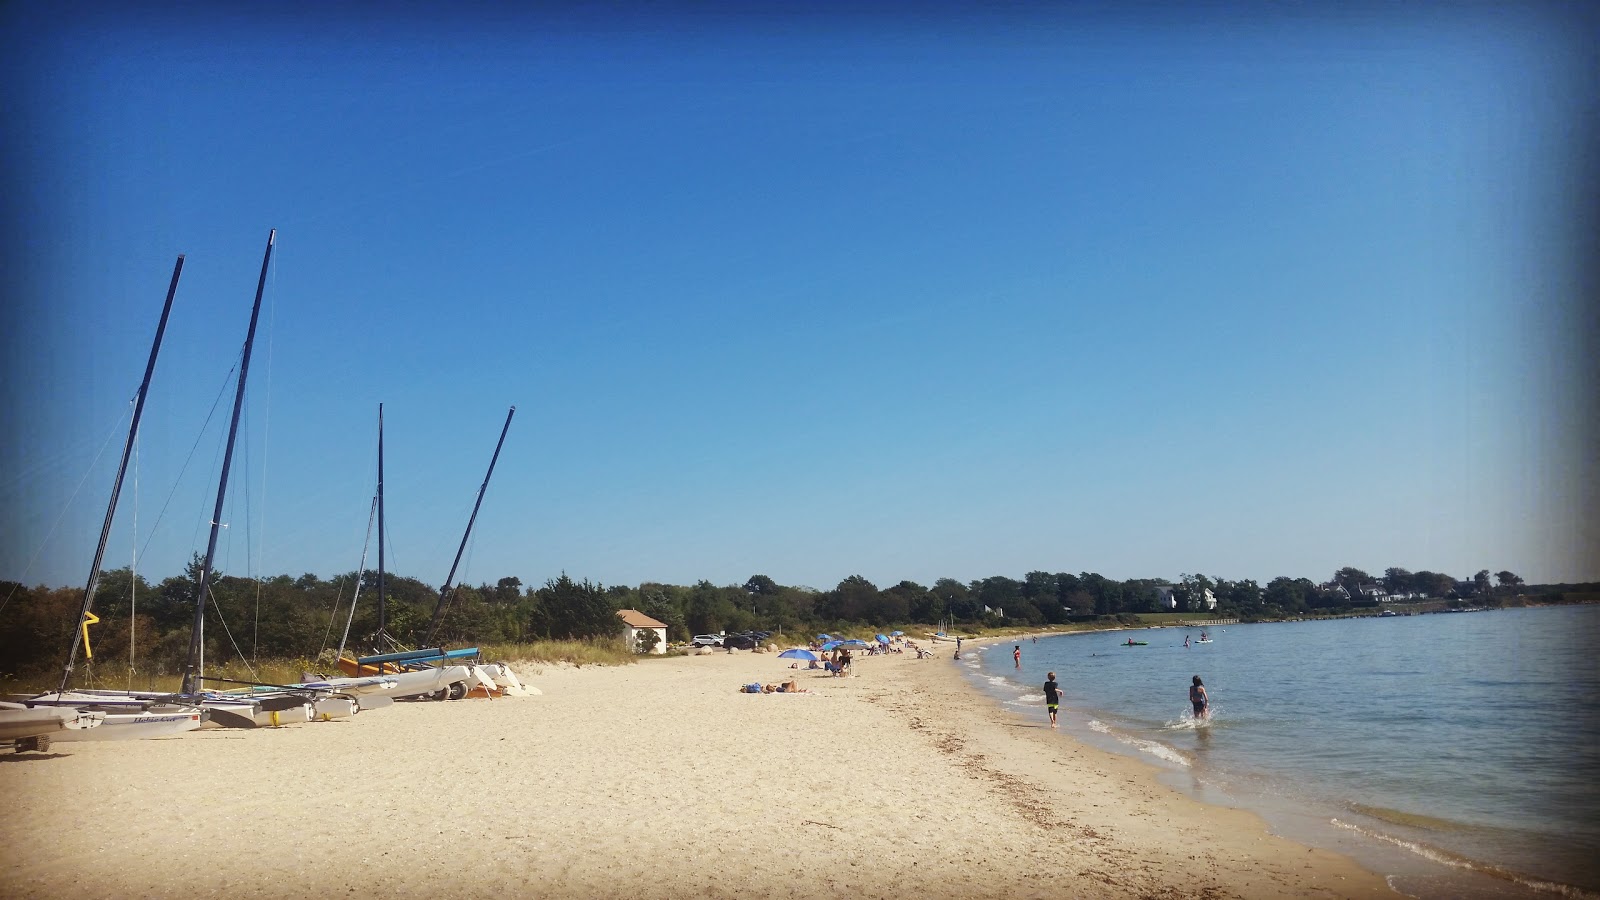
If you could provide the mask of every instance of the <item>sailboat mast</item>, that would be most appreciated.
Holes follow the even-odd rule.
[[[383,404],[379,404],[379,412],[377,505],[378,537],[378,568],[377,573],[378,609],[378,626],[375,639],[380,642],[386,638],[386,606],[384,544],[385,533],[384,514],[384,463],[383,440]]]
[[[212,567],[219,535],[231,463],[246,386],[251,355],[265,283],[275,239],[275,228],[270,232],[262,264],[246,339],[243,349],[230,427],[226,444],[206,554],[198,580],[194,620],[190,644],[183,671],[181,693],[189,696],[199,689],[198,667],[202,652],[204,612],[211,581]]]
[[[423,644],[430,644],[442,616],[460,560],[466,546],[488,484],[491,478],[499,455],[516,409],[513,405],[508,413],[483,483],[480,488],[475,505],[445,584],[441,589],[439,598]]]
[[[87,621],[98,585],[106,547],[121,489],[135,442],[149,385],[151,381],[185,259],[181,253],[177,259],[142,381],[137,393],[128,436],[114,482],[98,543],[86,585],[80,616],[74,624],[72,642],[58,691],[67,691],[79,648],[83,640],[83,623]]]

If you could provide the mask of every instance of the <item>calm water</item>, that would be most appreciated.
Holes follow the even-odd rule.
[[[1209,629],[1213,643],[1183,647],[1184,636],[1198,638],[1200,629],[1171,628],[1056,636],[1022,643],[1022,669],[1013,667],[1012,644],[997,644],[963,662],[984,689],[1016,712],[1042,718],[1044,672],[1055,670],[1064,689],[1063,729],[1079,739],[1143,757],[1163,768],[1169,781],[1207,801],[1255,809],[1281,834],[1355,856],[1407,894],[1430,897],[1600,896],[1600,665],[1600,606],[1249,625]],[[1191,720],[1186,689],[1196,673],[1204,679],[1213,705],[1209,723]],[[1131,635],[1149,646],[1120,646]]]

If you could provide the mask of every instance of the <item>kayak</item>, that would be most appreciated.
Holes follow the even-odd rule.
[[[1132,642],[1125,642],[1120,645],[1122,646],[1147,646],[1149,642],[1141,641],[1134,641]]]

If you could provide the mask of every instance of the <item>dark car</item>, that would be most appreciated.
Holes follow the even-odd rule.
[[[727,649],[735,649],[750,650],[758,646],[760,639],[748,634],[733,634],[725,637],[722,646]]]

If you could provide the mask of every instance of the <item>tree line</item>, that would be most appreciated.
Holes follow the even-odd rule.
[[[1179,611],[1206,611],[1207,591],[1216,600],[1215,615],[1251,620],[1336,612],[1379,603],[1366,589],[1379,584],[1391,595],[1499,602],[1529,591],[1514,573],[1482,571],[1463,581],[1441,573],[1390,568],[1380,577],[1346,566],[1325,582],[1279,576],[1266,584],[1186,573],[1176,583],[1161,578],[1117,580],[1094,573],[1030,572],[1018,579],[999,575],[965,582],[943,577],[928,587],[908,580],[883,589],[855,574],[828,590],[782,585],[762,574],[736,585],[646,583],[608,586],[562,575],[533,588],[516,577],[454,588],[442,600],[439,590],[412,577],[386,576],[386,632],[412,647],[422,640],[437,607],[441,612],[434,642],[453,646],[613,636],[618,630],[615,611],[632,607],[668,625],[668,641],[685,641],[693,634],[761,630],[790,633],[942,622],[969,627],[1058,625],[1098,617],[1166,611],[1169,596]],[[378,625],[376,573],[348,573],[325,581],[314,574],[253,578],[215,574],[205,637],[207,660],[274,658],[313,659],[337,647],[349,618],[350,648],[364,653]],[[131,658],[142,671],[174,671],[188,649],[199,559],[184,573],[153,584],[126,568],[104,572],[97,590],[91,641],[97,665],[121,666]],[[69,649],[84,590],[0,583],[0,594],[10,598],[0,619],[0,674],[31,674],[61,667]],[[350,618],[359,580],[360,599]]]

